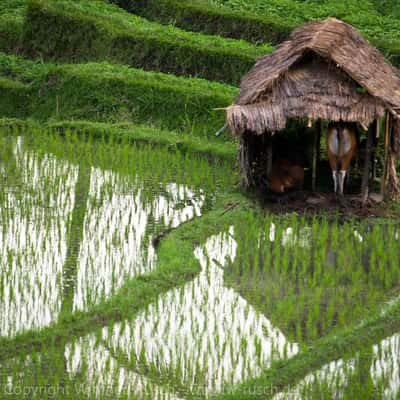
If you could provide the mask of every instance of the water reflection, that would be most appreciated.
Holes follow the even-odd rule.
[[[349,381],[350,375],[354,374],[356,366],[356,359],[351,359],[345,362],[341,359],[325,365],[320,369],[307,375],[294,386],[282,392],[276,394],[273,398],[273,400],[296,400],[306,398],[313,398],[312,393],[318,396],[314,398],[327,398],[337,399],[342,398],[345,389]]]
[[[237,244],[233,237],[233,227],[229,232],[210,237],[204,246],[197,247],[194,254],[201,264],[201,272],[198,277],[181,288],[174,289],[162,296],[133,320],[115,324],[112,328],[104,327],[102,339],[106,347],[116,354],[122,354],[130,365],[145,366],[160,376],[168,376],[170,380],[192,392],[207,394],[220,391],[224,385],[237,383],[260,373],[262,369],[268,367],[272,360],[293,355],[298,351],[298,346],[288,342],[280,330],[274,327],[269,320],[255,310],[241,297],[231,289],[224,286],[223,269],[227,263],[233,262],[236,254]],[[80,364],[83,356],[88,363],[96,361],[90,361],[86,355],[96,351],[90,346],[97,346],[93,341],[85,340],[87,348],[78,352],[80,359],[74,363]]]
[[[306,247],[310,246],[311,227],[303,227],[299,229],[299,233],[295,232],[292,227],[287,227],[282,233],[281,242],[282,246],[295,246],[297,245],[301,247]],[[270,242],[274,242],[276,237],[276,225],[272,222],[270,226],[269,233],[269,238]],[[264,238],[264,237],[260,237],[259,242],[259,248]]]
[[[380,389],[380,393],[383,399],[397,399],[400,393],[400,334],[396,334],[386,339],[385,339],[378,344],[373,346],[373,358],[370,369],[370,373],[375,387]]]
[[[43,327],[57,320],[62,311],[84,310],[113,294],[129,278],[151,271],[155,267],[156,258],[151,236],[154,226],[175,227],[189,219],[200,215],[205,199],[204,192],[173,183],[146,182],[147,186],[152,184],[159,192],[150,197],[144,195],[145,182],[138,177],[122,176],[111,171],[94,168],[88,169],[88,179],[83,181],[89,188],[83,204],[76,202],[80,195],[78,188],[81,174],[78,166],[56,158],[48,153],[29,151],[21,136],[12,146],[14,161],[1,165],[4,174],[18,172],[18,181],[7,182],[0,199],[0,218],[2,223],[0,233],[0,336],[12,336],[24,330]],[[83,210],[82,239],[77,243],[70,241],[75,206]],[[77,247],[76,261],[70,256],[75,254],[68,246]],[[71,292],[71,301],[64,301]]]
[[[74,205],[74,189],[77,177],[77,167],[66,162],[61,162],[49,154],[39,156],[32,152],[25,151],[21,137],[14,147],[15,165],[19,172],[21,190],[17,187],[6,186],[0,204],[0,212],[2,225],[0,231],[0,336],[12,336],[23,330],[43,327],[56,320],[60,312],[62,297],[61,279],[67,248],[66,240],[68,224]]]
[[[272,400],[293,400],[303,398],[333,398],[337,399],[346,398],[346,390],[353,394],[361,391],[366,382],[358,380],[364,375],[361,370],[367,371],[372,381],[372,386],[369,394],[374,398],[378,398],[386,400],[398,399],[400,392],[400,334],[396,334],[372,346],[371,356],[361,358],[358,352],[353,359],[345,361],[341,359],[325,365],[320,369],[309,374],[295,385],[282,392],[275,395]],[[353,375],[354,377],[350,382],[350,379]]]
[[[91,306],[114,293],[129,278],[149,272],[155,267],[156,257],[149,228],[149,224],[153,222],[158,225],[175,227],[183,222],[196,216],[200,216],[205,197],[203,193],[197,194],[186,186],[173,183],[166,184],[162,194],[155,194],[153,200],[145,200],[143,194],[143,183],[137,179],[132,182],[132,178],[119,176],[111,171],[92,168],[89,193],[84,222],[83,239],[79,250],[77,280],[73,306],[74,310],[86,310]],[[176,207],[184,201],[185,207]]]
[[[85,371],[84,379],[74,386],[80,388],[81,394],[83,394],[88,398],[101,398],[108,394],[110,398],[117,398],[122,396],[153,400],[179,400],[179,397],[170,392],[168,388],[163,386],[156,382],[121,365],[121,362],[116,359],[110,350],[102,342],[103,340],[95,337],[95,335],[89,335],[88,337],[82,338],[72,344],[67,345],[65,351],[66,369],[72,380],[76,380],[77,374],[79,377],[81,370]]]

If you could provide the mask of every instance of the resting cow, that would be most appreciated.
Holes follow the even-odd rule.
[[[274,162],[272,166],[271,172],[268,177],[268,182],[270,190],[275,193],[282,193],[288,188],[301,188],[303,184],[304,180],[304,168],[298,165],[293,164],[289,161],[284,159],[279,159]]]

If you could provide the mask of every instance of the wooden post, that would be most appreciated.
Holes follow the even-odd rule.
[[[389,152],[390,136],[390,132],[389,113],[387,110],[386,114],[385,125],[384,150],[384,158],[383,173],[381,179],[381,195],[383,196],[385,195],[387,179],[388,169],[388,158]]]
[[[313,150],[312,172],[312,191],[315,192],[316,188],[316,173],[320,155],[320,150],[321,128],[321,121],[319,118],[316,123],[314,131]]]
[[[390,195],[391,199],[398,201],[400,200],[400,185],[399,178],[397,172],[398,159],[399,149],[398,141],[399,129],[399,122],[394,119],[392,115],[390,115],[389,122],[389,140],[387,166],[386,178],[385,183],[385,195]]]
[[[379,139],[380,133],[380,122],[378,118],[376,125],[376,127],[373,145],[372,160],[372,169],[371,174],[373,182],[376,177],[376,156],[375,158],[377,144]]]
[[[376,130],[377,119],[369,127],[367,134],[367,139],[366,148],[365,159],[362,178],[361,195],[362,199],[362,203],[364,206],[368,198],[369,192],[369,177],[371,165],[371,156],[372,152],[373,140]]]

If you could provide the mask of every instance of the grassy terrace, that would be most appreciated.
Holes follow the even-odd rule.
[[[264,15],[260,16],[254,13],[243,10],[236,10],[213,4],[205,4],[199,0],[192,1],[182,0],[142,0],[138,1],[126,0],[110,0],[114,3],[131,12],[149,19],[165,24],[172,24],[186,30],[188,30],[238,39],[242,39],[254,43],[263,43],[267,42],[276,44],[285,39],[289,34],[293,26],[286,22],[273,16]]]
[[[111,0],[127,10],[165,24],[171,23],[184,29],[243,39],[256,43],[268,42],[276,44],[286,38],[294,28],[310,20],[321,19],[331,16],[339,18],[353,25],[358,29],[394,63],[400,64],[400,21],[392,16],[382,15],[369,1],[331,2],[285,0],[281,1],[275,0],[266,2],[259,0],[244,1],[228,0],[203,0],[185,1],[173,0],[149,1]],[[378,4],[379,9],[385,8]]]
[[[257,47],[246,42],[188,32],[172,27],[167,27],[127,13],[116,6],[107,4],[102,1],[93,1],[81,0],[74,2],[61,0],[56,2],[43,0],[33,0],[28,3],[24,40],[25,52],[31,56],[38,56],[62,62],[79,62],[105,60],[121,63],[147,70],[154,70],[188,76],[197,76],[211,80],[237,84],[243,74],[251,67],[258,56],[272,51],[272,47],[268,45]]]
[[[311,0],[306,1],[286,0],[274,0],[266,2],[262,0],[249,0],[245,1],[227,0],[198,0],[206,8],[209,4],[216,5],[221,5],[237,11],[241,10],[256,14],[262,18],[275,19],[279,25],[285,26],[289,25],[293,28],[307,21],[317,19],[322,19],[331,16],[337,17],[354,26],[385,54],[386,57],[396,65],[400,65],[400,20],[391,16],[386,16],[379,13],[372,3],[368,1],[359,1],[339,2],[333,1],[327,2],[323,2]]]
[[[79,119],[109,122],[131,121],[137,123],[143,123],[160,128],[185,132],[189,134],[211,137],[224,122],[223,112],[212,109],[229,105],[237,94],[237,89],[230,86],[198,79],[189,79],[161,73],[151,72],[105,63],[97,63],[62,65],[43,64],[13,56],[4,55],[0,56],[0,72],[3,77],[0,81],[0,85],[4,92],[1,100],[4,104],[2,111],[4,117],[24,118],[29,117],[43,121],[51,119]]]

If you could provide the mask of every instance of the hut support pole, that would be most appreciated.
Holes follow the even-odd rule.
[[[388,171],[388,161],[390,137],[389,136],[390,132],[389,130],[390,126],[389,121],[390,119],[389,112],[386,113],[385,126],[384,148],[384,163],[383,174],[381,178],[381,195],[384,196],[386,191],[386,187]]]
[[[362,178],[361,194],[362,200],[362,204],[365,205],[368,198],[369,192],[369,177],[371,166],[371,159],[373,143],[373,140],[376,130],[377,119],[370,126],[367,133],[367,137],[366,150],[365,159]]]
[[[371,174],[373,181],[376,177],[376,147],[379,139],[380,133],[380,123],[379,118],[377,121],[375,134],[374,139],[373,147],[372,162],[372,169]]]
[[[321,128],[321,121],[319,118],[316,123],[314,133],[313,149],[313,153],[312,174],[312,191],[315,192],[316,188],[316,180],[317,168],[319,160],[320,154],[320,150]]]
[[[398,201],[400,198],[400,183],[399,178],[397,172],[398,158],[399,152],[399,131],[400,125],[398,120],[395,120],[390,114],[389,123],[389,137],[388,139],[389,143],[387,163],[386,181],[385,194],[389,194],[391,199]]]

